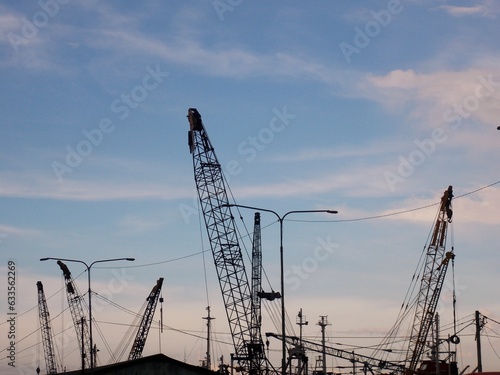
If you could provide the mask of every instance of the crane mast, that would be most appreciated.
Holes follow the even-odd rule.
[[[431,240],[427,248],[424,267],[421,279],[421,283],[417,299],[416,307],[406,359],[407,366],[410,372],[414,373],[425,349],[428,334],[431,328],[448,266],[450,260],[454,259],[453,247],[450,252],[446,252],[446,245],[447,231],[452,219],[452,214],[451,203],[453,195],[452,186],[449,186],[441,199],[439,210],[433,229]]]
[[[201,116],[195,108],[190,108],[187,115],[190,126],[188,137],[188,143],[193,160],[194,176],[201,208],[216,269],[235,350],[234,359],[238,361],[245,372],[252,374],[258,372],[264,353],[255,353],[252,347],[251,316],[252,298],[233,216],[230,209],[222,169],[202,122]]]
[[[150,328],[157,304],[160,294],[163,281],[163,278],[159,278],[156,284],[151,291],[147,299],[147,305],[140,324],[128,358],[128,360],[133,360],[141,357]]]
[[[256,212],[254,216],[254,226],[252,252],[252,287],[251,294],[252,298],[251,313],[251,346],[254,353],[259,354],[263,360],[263,356],[259,353],[263,353],[264,350],[261,333],[261,304],[262,288],[261,284],[262,276],[262,249],[261,234],[260,213]]]
[[[91,358],[90,354],[92,349],[90,346],[89,329],[84,314],[83,299],[79,292],[68,268],[60,259],[57,263],[61,268],[65,280],[67,299],[70,310],[77,335],[81,355],[82,353],[82,368],[91,368]]]
[[[50,318],[48,308],[46,301],[42,281],[37,281],[39,317],[40,322],[43,345],[45,357],[46,367],[47,374],[55,374],[58,372],[57,369],[56,360],[54,352],[54,348],[52,332],[50,322]]]

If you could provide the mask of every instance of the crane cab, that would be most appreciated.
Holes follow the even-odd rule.
[[[423,360],[420,366],[417,370],[416,374],[419,375],[458,375],[458,369],[456,361],[451,363],[444,361],[439,361],[438,365],[435,360]]]

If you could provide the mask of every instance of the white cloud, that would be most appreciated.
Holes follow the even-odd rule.
[[[497,66],[489,65],[490,66],[471,68],[459,71],[440,71],[428,73],[419,73],[412,70],[394,70],[383,76],[368,74],[365,83],[359,86],[360,94],[372,100],[380,103],[392,111],[409,110],[411,117],[419,119],[426,127],[431,128],[448,123],[457,128],[465,121],[477,120],[481,123],[496,127],[500,113],[500,70]]]
[[[495,18],[496,14],[490,6],[486,5],[482,5],[478,4],[473,6],[464,6],[444,5],[437,7],[443,10],[449,14],[455,17],[461,17],[475,15],[479,15],[484,17]]]
[[[169,186],[160,183],[146,182],[125,182],[117,184],[115,181],[92,180],[66,179],[60,184],[54,176],[50,178],[42,174],[36,173],[24,173],[4,172],[0,174],[0,196],[7,197],[65,200],[83,201],[126,200],[157,199],[166,200],[190,197],[190,191],[186,192],[184,188]]]
[[[42,233],[40,231],[28,228],[24,228],[15,226],[7,225],[0,224],[0,235],[4,236],[0,236],[0,241],[7,236],[13,235],[14,236],[34,236],[39,235]]]
[[[129,214],[122,218],[119,224],[123,229],[123,234],[134,235],[138,233],[143,233],[151,231],[159,228],[165,225],[165,220],[161,220],[161,218],[149,218],[141,217],[137,215]]]
[[[452,201],[454,216],[462,223],[490,224],[495,225],[500,224],[500,217],[498,213],[500,210],[500,189],[492,186],[475,192],[480,187],[470,187],[467,192],[459,191],[454,191],[454,197]],[[431,198],[409,198],[398,208],[384,211],[381,215],[388,215],[386,219],[397,220],[405,220],[415,222],[429,222],[429,212],[438,211],[438,205],[444,193],[440,193]],[[391,216],[393,214],[406,211],[408,212]],[[429,208],[413,210],[420,207],[427,207]],[[468,193],[474,192],[472,195]]]

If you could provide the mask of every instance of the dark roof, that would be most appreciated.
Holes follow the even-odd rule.
[[[121,362],[114,364],[96,367],[91,371],[90,369],[86,369],[85,374],[106,375],[187,375],[214,375],[216,372],[197,366],[195,366],[179,361],[162,354],[157,354],[129,361]],[[82,370],[74,370],[76,371],[65,372],[64,375],[75,375],[82,374]]]

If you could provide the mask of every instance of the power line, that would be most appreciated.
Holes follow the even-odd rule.
[[[436,202],[434,203],[418,207],[385,214],[381,214],[350,219],[328,220],[321,220],[287,219],[287,221],[304,222],[353,222],[378,219],[398,215],[421,210],[435,206],[440,204],[440,202]],[[154,266],[186,259],[192,257],[211,251],[209,248],[198,252],[179,257],[156,262],[128,266],[116,267],[105,266],[101,267],[94,267],[97,268],[105,269],[124,268],[138,268]],[[497,181],[479,188],[454,197],[455,200],[478,192],[496,185],[500,184],[500,180]],[[263,227],[263,229],[278,222],[275,221]]]
[[[353,222],[360,221],[377,219],[382,218],[399,215],[424,209],[435,206],[440,204],[440,202],[436,202],[434,203],[414,208],[399,211],[385,214],[381,214],[363,217],[350,219],[322,220],[315,220],[293,219],[288,219],[289,221],[304,222]],[[497,181],[479,188],[460,195],[454,197],[455,200],[478,192],[485,189],[489,188],[495,185],[500,184],[500,180]]]

